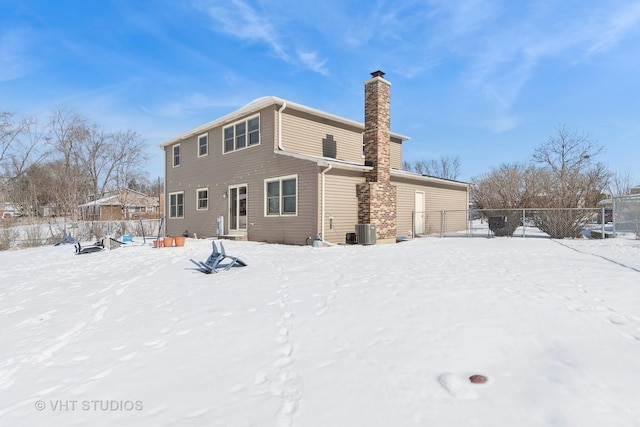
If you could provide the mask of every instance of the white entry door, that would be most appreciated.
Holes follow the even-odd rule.
[[[415,213],[414,220],[414,229],[416,235],[420,234],[424,234],[425,230],[425,214],[424,199],[425,197],[424,192],[416,191],[415,194],[415,205],[414,209]]]

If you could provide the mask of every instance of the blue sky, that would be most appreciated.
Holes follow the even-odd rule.
[[[461,180],[468,180],[502,163],[529,160],[534,148],[555,134],[560,125],[585,133],[606,149],[599,159],[616,171],[629,171],[638,183],[640,177],[640,0],[537,0],[517,2],[509,0],[321,0],[233,0],[151,1],[0,0],[0,109],[21,115],[45,115],[53,107],[64,105],[75,109],[107,130],[132,129],[140,133],[150,148],[149,177],[162,176],[162,152],[156,145],[173,136],[224,115],[261,96],[274,95],[358,121],[363,121],[363,83],[372,71],[382,69],[392,84],[391,130],[412,137],[404,146],[404,160],[411,161],[458,155],[462,164]]]

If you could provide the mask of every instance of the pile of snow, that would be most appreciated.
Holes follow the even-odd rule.
[[[250,265],[210,275],[199,273],[189,259],[205,260],[211,251],[211,241],[188,239],[184,247],[156,249],[137,241],[115,250],[76,256],[71,245],[0,253],[0,421],[6,426],[368,426],[637,426],[640,414],[640,241],[625,239],[590,240],[425,238],[394,245],[315,248],[226,241],[226,251]],[[470,375],[486,375],[487,383],[471,384]]]

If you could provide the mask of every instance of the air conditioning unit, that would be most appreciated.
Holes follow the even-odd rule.
[[[357,243],[367,245],[376,244],[376,229],[375,224],[356,224],[355,228],[356,234]]]

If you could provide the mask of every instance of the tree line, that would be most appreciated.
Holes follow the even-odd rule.
[[[147,157],[144,141],[138,133],[132,130],[107,131],[73,109],[66,107],[55,107],[44,117],[33,116],[20,118],[13,113],[0,111],[0,202],[7,202],[20,209],[22,215],[36,215],[40,207],[47,206],[58,216],[69,216],[76,219],[80,216],[79,206],[91,200],[99,199],[110,191],[129,188],[151,195],[157,195],[161,189],[159,180],[154,183],[150,182],[144,168]]]

